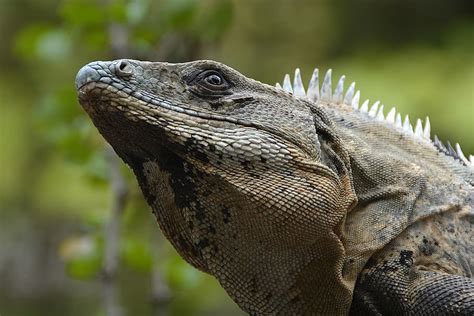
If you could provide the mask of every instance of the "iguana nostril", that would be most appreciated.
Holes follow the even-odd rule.
[[[128,61],[124,60],[121,60],[117,62],[116,67],[116,74],[119,76],[129,76],[132,74],[133,70],[132,66],[131,65]]]

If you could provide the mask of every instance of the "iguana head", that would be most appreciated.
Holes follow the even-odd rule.
[[[120,156],[132,169],[165,234],[180,254],[191,264],[215,276],[235,301],[247,312],[268,313],[286,311],[328,310],[333,312],[335,298],[342,311],[346,310],[350,300],[350,292],[341,279],[343,249],[340,239],[342,221],[355,200],[348,169],[348,159],[333,132],[329,121],[314,103],[253,80],[222,64],[211,61],[200,61],[178,64],[143,62],[131,60],[119,60],[111,62],[93,62],[83,67],[77,75],[76,82],[80,102],[102,134]],[[320,290],[314,290],[314,282],[321,282]]]
[[[253,148],[264,142],[258,138],[274,138],[273,143],[280,144],[281,137],[288,146],[294,147],[302,156],[317,157],[319,153],[318,141],[315,131],[313,118],[308,105],[303,102],[289,105],[294,102],[292,96],[269,86],[245,77],[229,67],[213,61],[200,61],[178,64],[144,62],[128,60],[120,60],[115,62],[93,62],[82,68],[78,75],[76,84],[79,89],[81,103],[97,123],[103,115],[109,116],[110,112],[119,112],[132,122],[142,121],[148,123],[150,129],[157,129],[166,133],[166,142],[183,148],[174,150],[181,151],[186,155],[194,154],[200,157],[208,156],[214,147],[223,155],[227,154],[238,160],[265,160],[273,157],[268,153],[242,149],[243,156],[239,158],[238,142],[246,139],[255,143]],[[236,133],[240,129],[247,131],[243,133]],[[217,132],[213,140],[208,138]],[[137,139],[130,139],[135,145]],[[244,141],[242,145],[248,144]]]

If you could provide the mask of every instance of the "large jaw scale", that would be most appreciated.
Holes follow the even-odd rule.
[[[412,137],[417,141],[430,145],[447,155],[452,157],[473,170],[474,170],[474,155],[466,156],[457,142],[454,148],[450,143],[446,146],[440,141],[436,135],[431,140],[431,127],[429,117],[426,117],[424,124],[421,119],[417,119],[414,128],[407,114],[402,123],[402,116],[393,106],[385,116],[384,111],[384,105],[377,101],[370,106],[369,100],[365,100],[359,107],[360,95],[360,90],[355,91],[355,82],[352,82],[344,94],[344,87],[345,75],[341,76],[334,90],[332,88],[332,69],[327,70],[320,88],[319,83],[319,70],[315,67],[306,92],[302,82],[300,69],[298,67],[295,72],[294,81],[293,86],[291,83],[291,78],[289,74],[285,74],[283,85],[275,84],[276,88],[281,89],[297,97],[304,98],[316,103],[327,103],[338,104],[349,107],[361,114],[375,121],[383,122],[405,134]]]

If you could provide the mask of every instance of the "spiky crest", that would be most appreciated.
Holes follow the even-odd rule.
[[[327,70],[320,88],[319,83],[319,70],[315,67],[306,92],[302,81],[299,67],[295,71],[294,81],[292,86],[290,75],[286,74],[282,85],[276,82],[276,87],[294,95],[298,97],[304,97],[316,103],[322,101],[346,105],[352,107],[353,109],[370,117],[375,121],[383,121],[393,128],[397,129],[419,141],[430,144],[436,149],[448,156],[473,169],[474,169],[474,156],[469,154],[469,160],[465,155],[457,142],[454,149],[448,140],[446,147],[435,134],[433,141],[430,136],[431,130],[430,119],[426,117],[424,127],[421,119],[416,119],[416,124],[414,129],[407,114],[402,124],[401,114],[397,112],[395,107],[392,107],[385,117],[384,112],[384,105],[377,101],[369,108],[370,100],[365,100],[359,108],[360,92],[358,89],[354,94],[355,88],[355,82],[352,82],[344,95],[344,87],[345,75],[341,76],[334,91],[332,89],[332,69]]]

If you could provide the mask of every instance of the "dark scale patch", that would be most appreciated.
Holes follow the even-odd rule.
[[[210,245],[209,240],[207,238],[203,238],[199,240],[196,243],[196,247],[201,250],[202,250]]]
[[[208,230],[210,233],[215,235],[216,234],[216,230],[215,228],[212,224],[208,224]]]
[[[180,249],[185,250],[185,251],[189,250],[189,249],[188,245],[186,241],[182,235],[179,235],[177,239],[177,244],[179,245]]]
[[[382,264],[381,268],[383,272],[395,272],[397,271],[399,267],[399,263],[395,261],[390,261],[384,260]]]
[[[431,256],[436,250],[437,242],[428,240],[424,235],[422,241],[422,242],[418,247],[421,253],[422,253],[426,256]]]
[[[204,188],[201,188],[202,192],[202,195],[207,197],[211,195],[213,192],[210,190],[206,188],[202,189]]]
[[[224,223],[228,224],[230,221],[231,216],[230,211],[226,206],[225,206],[221,208],[221,211],[223,215],[223,219]]]
[[[191,203],[193,207],[192,209],[195,211],[195,216],[198,221],[202,223],[203,222],[205,221],[206,217],[206,211],[205,209],[199,201],[200,200],[197,200]]]
[[[161,169],[171,174],[170,179],[170,184],[174,192],[174,201],[177,207],[181,209],[187,208],[193,210],[197,220],[201,222],[205,220],[206,216],[206,210],[199,201],[199,197],[197,194],[197,186],[194,179],[203,177],[203,174],[192,168],[180,157],[168,151],[163,151],[159,156],[158,163]]]
[[[365,266],[365,269],[369,269],[377,265],[377,261],[374,257],[370,257]]]
[[[194,218],[186,223],[191,231],[197,223],[201,223],[207,220],[207,215],[206,210],[199,200],[198,189],[195,180],[203,177],[203,174],[188,165],[182,158],[168,150],[163,149],[156,157],[160,169],[170,174],[169,183],[174,193],[174,202],[177,208],[191,210],[194,214]],[[131,161],[135,164],[132,167],[134,170],[142,190],[149,204],[153,205],[154,201],[157,197],[153,195],[153,188],[148,187],[147,175],[143,173],[143,162],[135,157]],[[200,256],[194,247],[182,238],[178,241],[179,247],[185,251],[183,252],[190,253],[194,256]]]
[[[244,170],[249,171],[253,169],[254,167],[251,163],[251,162],[247,160],[242,160],[244,161],[240,161],[240,163],[244,168]]]
[[[144,163],[148,162],[151,160],[144,159],[134,155],[130,154],[120,153],[120,157],[131,167],[137,179],[138,183],[145,198],[149,205],[154,205],[156,200],[158,197],[153,194],[148,185],[148,179],[151,175],[149,170],[144,171]],[[153,213],[156,212],[152,209]]]
[[[188,228],[192,231],[194,228],[194,222],[192,221],[188,221]]]
[[[259,180],[263,179],[261,174],[260,174],[258,170],[252,169],[251,169],[247,171],[250,176],[255,179]]]
[[[252,294],[255,295],[257,292],[257,282],[255,278],[256,277],[252,277],[249,281],[248,287],[248,291]]]
[[[191,254],[193,258],[194,257],[198,257],[199,254],[198,254],[197,250],[193,247],[191,245],[182,235],[178,235],[175,241],[179,248],[179,249],[185,253]]]
[[[455,232],[455,228],[453,224],[449,223],[451,224],[448,224],[447,230],[449,233],[453,233]]]
[[[413,260],[412,255],[413,257],[413,251],[405,250],[401,250],[400,253],[399,263],[404,266],[409,267],[413,264]]]
[[[203,162],[208,163],[209,161],[209,160],[206,154],[201,151],[197,150],[196,151],[194,155],[197,159]]]
[[[218,110],[222,105],[221,103],[215,102],[209,102],[209,104],[214,111]]]
[[[290,304],[294,304],[298,303],[301,299],[302,298],[298,295],[294,296],[289,302]]]
[[[270,301],[270,300],[273,296],[273,294],[274,293],[270,292],[265,296],[264,300],[266,301]]]
[[[199,160],[208,164],[209,160],[207,156],[203,151],[199,150],[199,148],[197,144],[195,139],[191,138],[188,138],[185,143],[185,145],[186,151]]]

